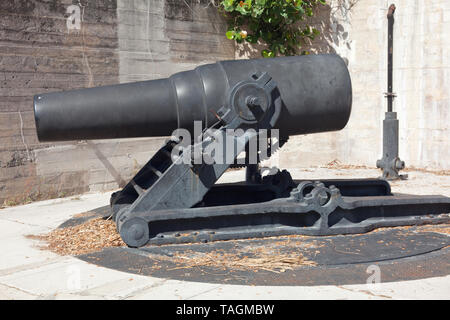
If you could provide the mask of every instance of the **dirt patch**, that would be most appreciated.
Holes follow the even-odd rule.
[[[48,243],[40,248],[47,249],[61,255],[72,255],[72,256],[95,252],[110,247],[116,247],[125,246],[125,243],[121,239],[114,222],[110,220],[105,220],[102,218],[95,218],[76,226],[59,229],[56,229],[49,233],[44,235],[29,235],[28,238],[46,241]]]

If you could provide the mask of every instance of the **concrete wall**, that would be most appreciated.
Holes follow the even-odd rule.
[[[208,5],[210,1],[186,0],[82,0],[80,11],[81,29],[68,29],[67,21],[72,12],[66,13],[69,6],[78,4],[78,0],[15,0],[0,2],[0,205],[68,195],[90,191],[113,190],[136,173],[161,144],[163,139],[140,139],[42,144],[38,143],[35,130],[32,106],[33,95],[39,93],[166,77],[176,72],[190,69],[199,64],[233,58],[235,54],[234,44],[224,38],[226,24],[215,8]]]
[[[348,60],[353,86],[353,106],[351,118],[346,128],[340,132],[318,134],[305,137],[294,137],[283,150],[280,156],[281,166],[297,166],[323,165],[335,160],[347,164],[375,166],[376,160],[382,157],[382,122],[386,108],[386,100],[383,94],[387,89],[387,21],[386,14],[388,6],[392,3],[396,4],[394,35],[394,90],[398,95],[394,103],[394,111],[397,111],[400,124],[400,156],[407,166],[435,170],[450,170],[450,32],[450,1],[399,0],[395,1],[361,0],[349,11],[336,8],[336,1],[332,1],[331,6],[320,10],[316,25],[322,32],[322,36],[314,42],[311,51],[318,52],[336,52]]]
[[[89,174],[84,170],[73,169],[61,171],[55,170],[42,173],[42,167],[46,165],[40,160],[41,149],[50,150],[64,147],[61,145],[39,144],[36,137],[32,104],[33,95],[38,93],[114,83],[118,82],[117,25],[116,3],[109,0],[90,1],[89,9],[84,12],[84,33],[68,30],[66,9],[73,1],[34,1],[15,0],[0,2],[0,183],[0,205],[5,201],[12,203],[67,194],[88,191]],[[72,161],[78,158],[73,155]]]
[[[14,0],[0,2],[0,205],[78,193],[114,189],[121,185],[137,171],[160,145],[163,139],[145,139],[39,144],[36,138],[32,108],[32,96],[38,93],[165,77],[175,72],[190,69],[199,64],[231,58],[260,57],[254,48],[236,45],[224,37],[226,22],[208,0],[81,0],[81,29],[67,29],[68,7],[79,2],[74,0]],[[349,11],[336,6],[337,0],[331,0],[330,6],[322,7],[313,22],[322,32],[321,36],[304,49],[320,53],[337,53],[347,59],[352,78],[354,95],[353,110],[348,126],[340,132],[293,137],[279,154],[280,166],[289,168],[323,165],[337,160],[341,163],[374,166],[377,159],[381,157],[381,127],[385,109],[387,32],[386,9],[391,2],[382,0],[361,0]],[[397,0],[394,65],[394,90],[398,95],[394,107],[400,114],[400,157],[410,166],[431,169],[450,170],[449,97],[450,1]]]

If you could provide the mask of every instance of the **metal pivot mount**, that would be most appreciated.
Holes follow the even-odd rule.
[[[393,3],[389,8],[387,16],[388,20],[388,82],[387,93],[384,93],[388,103],[388,109],[385,114],[385,118],[383,122],[383,157],[376,162],[377,167],[383,170],[382,178],[389,180],[406,179],[408,175],[400,175],[399,170],[404,169],[405,165],[404,161],[401,161],[399,157],[399,122],[397,118],[397,113],[393,111],[393,101],[396,96],[393,92],[393,33],[395,5]]]
[[[209,130],[197,139],[197,143],[184,148],[179,148],[178,154],[175,158],[172,151],[177,147],[177,141],[170,141],[162,148],[152,158],[130,182],[122,191],[113,195],[111,201],[116,223],[122,238],[126,244],[132,247],[139,247],[145,245],[150,239],[149,223],[157,214],[158,210],[190,208],[201,202],[203,198],[224,172],[231,166],[238,155],[244,150],[251,139],[257,138],[260,129],[272,129],[278,119],[281,109],[281,98],[275,83],[267,73],[251,74],[250,79],[238,83],[230,90],[228,103],[217,111],[217,115],[220,121],[218,130]],[[234,149],[226,152],[207,152],[209,146],[217,141],[228,141],[233,140]],[[242,135],[237,134],[235,129],[242,129]]]

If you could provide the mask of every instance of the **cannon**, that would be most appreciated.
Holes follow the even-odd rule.
[[[369,231],[375,227],[449,222],[450,199],[442,196],[392,195],[389,182],[379,179],[327,180],[314,181],[294,180],[287,171],[274,168],[265,174],[260,162],[269,157],[286,143],[290,136],[340,130],[348,123],[352,106],[352,89],[350,76],[344,61],[338,55],[326,54],[263,59],[224,61],[200,66],[193,70],[177,73],[166,79],[154,80],[38,95],[33,98],[37,134],[40,141],[80,140],[164,136],[171,136],[124,188],[111,196],[111,214],[124,241],[129,247],[139,247],[152,244],[198,242],[294,234],[323,235],[358,233]],[[238,183],[215,184],[224,172],[233,167],[246,167],[246,180]]]
[[[345,126],[350,116],[352,99],[351,80],[344,61],[336,55],[313,55],[301,57],[287,57],[268,60],[264,59],[227,61],[200,66],[194,70],[174,74],[170,78],[86,89],[37,95],[34,99],[34,105],[37,133],[40,141],[82,140],[161,136],[169,136],[177,128],[193,129],[194,121],[202,121],[205,128],[217,121],[215,113],[223,106],[228,104],[230,90],[242,81],[251,80],[251,76],[259,72],[266,72],[277,85],[283,104],[277,127],[287,136],[291,135],[340,130]]]

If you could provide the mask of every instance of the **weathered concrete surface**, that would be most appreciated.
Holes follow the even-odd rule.
[[[165,139],[140,139],[105,141],[41,144],[37,141],[32,106],[33,94],[166,77],[176,72],[193,68],[199,64],[234,58],[234,43],[225,40],[226,24],[215,8],[208,5],[208,1],[140,0],[82,0],[80,8],[80,29],[67,29],[68,7],[79,2],[70,0],[56,1],[29,0],[0,1],[0,204],[14,204],[33,200],[64,196],[91,191],[110,190],[116,188],[132,177],[160,146]]]
[[[31,1],[14,0],[0,2],[0,165],[0,205],[5,199],[11,203],[84,192],[88,191],[89,176],[86,170],[53,171],[45,175],[39,175],[36,163],[40,160],[34,151],[46,148],[52,149],[56,144],[39,144],[36,137],[33,110],[33,95],[40,93],[116,83],[118,82],[117,26],[116,1],[106,0],[89,1],[88,9],[80,9],[80,17],[83,21],[83,30],[69,30],[67,26],[67,8],[72,4],[72,0],[54,1],[35,0]]]
[[[45,233],[54,228],[63,221],[74,215],[108,204],[109,193],[84,195],[78,198],[69,198],[39,202],[23,206],[4,209],[0,210],[0,249],[2,256],[0,263],[0,299],[184,299],[213,299],[217,300],[238,299],[419,299],[450,299],[450,276],[403,282],[383,283],[376,287],[364,285],[297,287],[246,286],[199,283],[140,276],[112,270],[92,265],[69,256],[62,257],[39,249],[40,241],[27,239],[25,235]],[[293,173],[295,178],[334,177],[369,177],[377,174],[377,170],[358,169],[358,171],[319,168],[315,171],[298,170]],[[450,194],[450,178],[433,175],[427,175],[427,184],[435,188],[429,192]],[[244,173],[233,170],[222,178],[222,182],[230,182],[239,178]],[[418,179],[408,185],[411,192],[422,192],[422,180]],[[394,191],[405,190],[394,186]],[[412,177],[422,173],[411,172]]]
[[[225,38],[226,24],[224,20],[213,6],[208,6],[209,1],[190,0],[186,1],[168,0],[164,1],[158,0],[140,1],[134,0],[118,0],[118,30],[120,65],[120,82],[125,82],[154,79],[169,76],[174,73],[191,69],[200,64],[222,60],[233,59],[235,52],[234,44]]]
[[[450,1],[442,0],[425,2],[405,0],[389,1],[370,0],[358,1],[351,11],[337,9],[335,0],[331,0],[331,8],[320,9],[317,26],[323,33],[309,49],[313,52],[335,52],[347,59],[353,86],[353,108],[350,120],[346,128],[339,132],[293,137],[280,154],[281,166],[299,166],[322,165],[337,159],[343,163],[361,165],[375,166],[376,160],[382,157],[382,122],[387,106],[383,93],[387,91],[387,7],[394,2],[396,6],[394,33],[394,91],[398,96],[394,101],[394,111],[397,111],[400,124],[400,156],[407,166],[422,168],[450,170],[450,98],[448,89],[450,85],[450,35],[448,31],[450,27]]]

